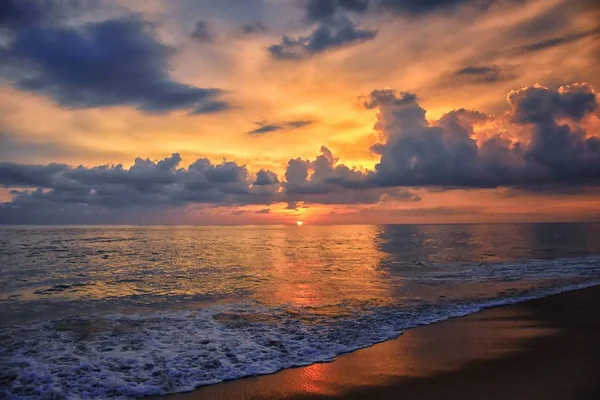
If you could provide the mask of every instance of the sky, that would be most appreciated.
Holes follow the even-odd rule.
[[[588,221],[600,219],[600,6],[586,0],[174,0],[4,0],[0,5],[0,224],[284,224],[417,223]]]

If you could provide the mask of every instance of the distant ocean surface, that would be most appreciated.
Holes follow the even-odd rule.
[[[102,398],[125,398],[188,391],[200,386],[251,375],[271,373],[284,368],[331,360],[337,355],[396,337],[405,329],[475,312],[487,307],[518,302],[600,283],[600,224],[461,225],[198,227],[0,227],[0,398],[19,399]]]

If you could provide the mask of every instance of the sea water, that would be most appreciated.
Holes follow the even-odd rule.
[[[483,224],[465,225],[181,227],[0,227],[0,398],[18,399],[103,398],[128,398],[187,391],[205,385],[246,376],[273,373],[284,368],[334,360],[335,356],[401,335],[405,329],[471,313],[484,308],[514,303],[600,283],[600,224]]]

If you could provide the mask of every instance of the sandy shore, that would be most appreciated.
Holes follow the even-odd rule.
[[[409,330],[402,337],[339,357],[333,362],[286,370],[272,375],[242,379],[202,388],[190,393],[157,397],[162,400],[253,399],[413,399],[600,399],[600,287],[594,287],[518,304],[488,310],[467,316]]]

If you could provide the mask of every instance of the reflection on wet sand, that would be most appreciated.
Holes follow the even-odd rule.
[[[472,362],[502,358],[523,350],[528,340],[555,334],[557,330],[551,327],[525,307],[516,306],[492,309],[476,314],[410,330],[397,339],[384,342],[371,347],[338,357],[335,361],[286,370],[273,375],[248,378],[202,388],[194,392],[167,396],[168,400],[200,400],[222,398],[235,400],[300,398],[314,396],[339,396],[350,393],[358,389],[396,384],[401,381],[431,376],[460,369]]]

